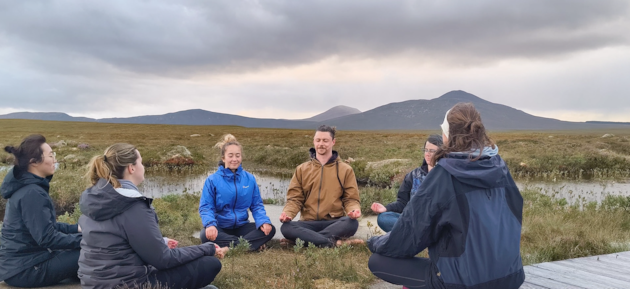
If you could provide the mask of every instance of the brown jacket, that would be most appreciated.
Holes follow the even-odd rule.
[[[349,212],[360,209],[360,204],[359,193],[355,175],[353,169],[346,163],[339,161],[337,152],[333,150],[333,155],[326,165],[323,166],[315,157],[315,150],[311,148],[311,160],[298,166],[291,180],[287,194],[287,202],[283,210],[289,217],[293,218],[300,212],[302,221],[323,220],[327,220],[336,219],[344,216]]]

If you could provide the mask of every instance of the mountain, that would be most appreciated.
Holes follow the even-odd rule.
[[[472,94],[462,91],[451,91],[437,98],[428,100],[424,99],[414,100],[388,104],[363,112],[347,106],[337,106],[321,114],[302,120],[268,119],[251,118],[235,115],[219,113],[198,109],[188,110],[160,115],[152,115],[123,118],[117,118],[95,119],[70,116],[64,113],[38,113],[22,112],[0,115],[0,119],[6,118],[93,122],[116,123],[157,124],[198,125],[232,125],[256,128],[274,128],[313,129],[322,124],[334,125],[343,130],[439,130],[439,126],[443,121],[445,112],[458,102],[469,102],[473,103],[481,115],[484,124],[488,130],[559,130],[611,128],[630,127],[625,123],[599,122],[595,121],[585,122],[570,122],[549,118],[538,117],[508,106],[487,101]]]
[[[550,130],[585,129],[611,127],[611,125],[562,121],[555,119],[534,116],[508,106],[490,102],[464,91],[451,91],[437,98],[429,100],[412,100],[384,105],[362,113],[329,120],[325,123],[346,130],[439,130],[439,125],[443,122],[446,111],[459,102],[472,102],[480,113],[485,127],[490,130]]]
[[[155,124],[188,125],[231,125],[256,128],[295,128],[314,124],[308,121],[298,120],[272,119],[266,119],[252,118],[235,115],[219,113],[198,109],[193,109],[160,115],[141,116],[125,118],[114,118],[98,119],[98,122],[113,123]]]
[[[11,113],[3,115],[0,115],[0,119],[26,119],[37,120],[60,121],[73,121],[88,122],[92,122],[96,121],[95,119],[82,117],[73,117],[69,115],[64,113],[54,112],[17,112],[15,113]]]
[[[355,114],[361,113],[361,111],[355,108],[350,107],[341,105],[332,108],[322,113],[306,119],[302,119],[305,121],[314,121],[319,122],[327,120]]]

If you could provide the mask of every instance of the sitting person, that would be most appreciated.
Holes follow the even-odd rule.
[[[200,236],[203,243],[212,241],[221,246],[238,245],[240,236],[249,242],[251,250],[263,249],[265,244],[275,236],[275,229],[267,215],[264,206],[256,180],[253,175],[242,168],[242,146],[230,133],[214,146],[221,149],[221,159],[218,170],[206,179],[200,200],[199,211],[205,229],[201,231]],[[248,208],[254,217],[255,223],[248,222],[249,217]]]
[[[49,185],[55,170],[56,159],[55,154],[42,135],[32,135],[25,138],[18,148],[10,146],[5,147],[5,151],[15,156],[14,165],[5,177],[0,189],[3,198],[7,199],[0,241],[0,279],[10,286],[19,287],[42,287],[54,285],[65,279],[77,276],[81,237],[79,233],[81,229],[76,224],[72,225],[56,222],[56,214],[55,207],[49,195]]]
[[[83,288],[107,288],[122,287],[161,288],[200,288],[209,285],[221,269],[222,265],[216,257],[222,258],[228,249],[210,243],[174,249],[175,243],[163,238],[158,225],[157,215],[151,206],[152,199],[143,196],[136,187],[144,181],[144,168],[139,151],[133,145],[120,143],[108,147],[103,155],[95,156],[89,163],[87,176],[93,186],[83,192],[80,199],[80,208],[83,214],[78,221],[84,231],[79,262],[79,276]]]
[[[413,170],[406,175],[398,191],[397,200],[385,206],[379,203],[373,203],[371,206],[372,211],[378,214],[377,221],[378,226],[385,232],[390,232],[400,215],[411,198],[418,190],[422,182],[434,166],[430,160],[440,146],[442,146],[442,137],[439,135],[430,135],[423,148],[424,156],[423,162],[421,166]]]
[[[487,135],[479,114],[471,103],[459,103],[447,112],[442,127],[444,144],[433,157],[432,162],[437,165],[426,178],[388,234],[368,239],[368,247],[373,253],[367,265],[374,275],[388,282],[413,288],[472,288],[479,289],[492,288],[517,289],[524,281],[525,277],[520,254],[520,245],[522,222],[523,199],[505,163],[498,154],[498,148]],[[428,248],[430,258],[414,257],[420,252]]]
[[[298,166],[289,185],[287,196],[287,202],[280,217],[282,233],[286,239],[280,241],[285,244],[293,244],[297,238],[320,247],[330,247],[343,244],[363,243],[363,240],[341,240],[354,236],[359,226],[357,219],[361,216],[359,193],[355,175],[353,169],[347,164],[339,160],[337,151],[333,151],[336,129],[322,124],[317,130],[314,137],[314,148],[310,148],[311,160]],[[299,211],[301,215],[300,221],[290,222]]]

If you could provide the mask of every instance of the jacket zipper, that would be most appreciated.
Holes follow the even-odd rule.
[[[237,217],[235,212],[235,208],[237,201],[238,197],[238,193],[236,179],[236,174],[234,177],[235,195],[235,199],[233,207],[233,211],[235,222],[233,226],[233,228],[235,228],[237,223]]]
[[[320,200],[321,194],[321,190],[323,181],[323,177],[324,165],[322,165],[322,167],[320,177],[320,185],[318,195],[318,203],[316,216],[318,221],[320,220],[319,217]]]

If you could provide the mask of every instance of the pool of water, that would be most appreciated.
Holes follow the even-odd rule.
[[[158,198],[165,195],[187,193],[201,192],[208,176],[215,172],[210,171],[204,174],[189,176],[155,175],[147,175],[140,189],[146,197]],[[284,199],[290,180],[289,176],[284,178],[275,176],[271,176],[258,173],[253,173],[256,178],[260,191],[262,199]]]
[[[569,204],[593,202],[600,202],[609,195],[626,196],[630,196],[630,179],[629,181],[577,182],[564,181],[560,182],[524,181],[516,182],[520,189],[533,189],[550,196],[559,199],[565,198]],[[201,192],[206,178],[214,172],[211,171],[205,174],[192,176],[181,176],[159,175],[147,176],[141,188],[145,195],[155,198],[170,194],[180,194],[186,192]],[[263,199],[285,199],[286,193],[290,180],[290,176],[282,177],[274,176],[258,173],[253,173],[256,177],[260,190]]]
[[[518,182],[517,184],[520,189],[533,189],[557,199],[566,199],[569,204],[595,202],[600,203],[608,196],[630,196],[630,182],[624,181],[580,182],[569,182],[564,181],[560,182]]]

